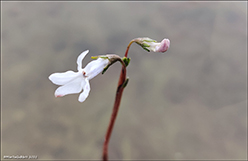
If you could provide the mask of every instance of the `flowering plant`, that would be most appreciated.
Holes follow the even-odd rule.
[[[128,45],[124,56],[122,59],[120,56],[112,54],[108,55],[104,55],[92,57],[94,60],[87,64],[85,68],[82,68],[82,61],[89,51],[89,50],[84,51],[78,56],[77,61],[77,72],[69,71],[62,73],[53,73],[48,77],[50,81],[57,85],[62,85],[56,89],[55,93],[55,97],[60,97],[64,96],[68,94],[80,93],[83,89],[83,92],[79,96],[78,101],[83,103],[88,96],[90,91],[90,87],[89,80],[93,78],[102,72],[102,74],[114,63],[118,61],[122,64],[122,67],[118,83],[115,100],[112,115],[110,121],[105,138],[105,143],[104,141],[102,160],[107,161],[108,159],[108,145],[109,141],[120,104],[123,91],[129,81],[126,77],[126,68],[130,62],[130,58],[128,58],[128,51],[132,43],[135,42],[141,46],[144,49],[149,52],[151,51],[156,52],[161,52],[163,53],[167,51],[170,45],[170,39],[164,39],[160,42],[146,37],[142,38],[137,38],[132,40]]]

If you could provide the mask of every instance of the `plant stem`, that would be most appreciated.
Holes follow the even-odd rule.
[[[128,56],[128,52],[130,47],[133,42],[135,42],[135,39],[131,40],[127,47],[125,54],[125,58],[126,57]]]
[[[108,145],[109,141],[113,128],[117,115],[119,108],[122,96],[123,91],[125,87],[122,85],[125,83],[126,79],[126,66],[121,62],[122,63],[122,67],[118,83],[116,94],[115,101],[111,117],[107,131],[105,138],[105,140],[103,148],[103,152],[102,157],[103,161],[108,161]],[[128,51],[131,45],[134,41],[132,40],[127,47],[125,54],[125,57],[129,56],[128,55]]]
[[[122,70],[120,76],[116,93],[115,101],[113,109],[111,118],[106,135],[103,149],[103,161],[107,161],[108,159],[108,145],[109,141],[112,131],[119,108],[120,102],[121,102],[122,94],[124,89],[123,84],[125,82],[126,78],[126,67],[122,67]]]

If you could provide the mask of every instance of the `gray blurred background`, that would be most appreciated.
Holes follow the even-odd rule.
[[[90,56],[112,53],[124,56],[127,45],[133,38],[142,37],[148,37],[160,41],[164,38],[169,38],[171,42],[170,49],[165,53],[148,53],[136,44],[132,45],[129,51],[130,63],[127,69],[127,74],[130,79],[128,84],[124,91],[120,108],[109,146],[109,159],[242,159],[246,159],[247,146],[246,133],[247,129],[246,118],[246,65],[247,56],[246,52],[247,36],[246,30],[247,14],[247,2],[2,2],[2,142],[2,159],[4,155],[37,155],[39,159],[100,159],[105,135],[111,114],[121,66],[118,62],[110,67],[104,75],[99,75],[90,81],[91,87],[90,95],[85,102],[81,103],[77,101],[79,94],[70,95],[60,98],[54,98],[54,91],[58,88],[47,79],[50,74],[70,70],[77,71],[76,58],[83,51],[89,48],[90,52],[83,61],[83,67],[91,60]]]

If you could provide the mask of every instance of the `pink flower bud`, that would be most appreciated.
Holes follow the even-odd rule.
[[[155,48],[155,51],[153,52],[166,52],[170,46],[170,40],[168,39],[164,39],[160,42],[162,43],[158,43]]]
[[[161,42],[157,42],[156,40],[151,39],[147,37],[143,37],[145,38],[138,38],[134,39],[134,43],[135,42],[141,46],[141,47],[149,52],[151,51],[156,52],[162,52],[162,53],[167,51],[170,46],[170,40],[165,38]]]

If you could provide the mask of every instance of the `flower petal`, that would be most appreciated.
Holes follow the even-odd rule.
[[[81,74],[79,72],[67,71],[68,72],[60,73],[54,73],[52,74],[48,77],[50,81],[52,81],[54,84],[59,85],[63,85],[69,82],[74,79]]]
[[[78,56],[77,61],[77,63],[78,67],[77,65],[78,72],[81,68],[82,70],[82,61],[87,54],[88,54],[89,50],[87,50],[83,52]]]
[[[147,47],[148,49],[154,52],[158,52],[157,51],[158,46],[160,46],[160,43],[154,42],[153,42],[149,43],[149,45],[151,47]]]
[[[162,53],[167,51],[170,46],[170,40],[168,39],[163,39],[160,44],[160,46],[159,44],[156,48],[156,52],[162,52]]]
[[[64,96],[68,94],[72,94],[79,93],[83,88],[84,85],[85,87],[86,82],[83,76],[81,77],[76,77],[75,79],[68,83],[56,89],[55,93],[55,97],[60,97]]]
[[[88,96],[90,91],[90,87],[89,80],[87,79],[85,79],[85,84],[81,84],[83,85],[83,91],[79,96],[78,101],[80,102],[84,102],[85,100]]]
[[[104,68],[108,65],[109,61],[108,59],[99,58],[96,60],[94,60],[87,64],[85,68],[84,69],[84,70],[86,74],[85,74],[88,79],[89,80],[93,78],[97,75],[102,72]]]

